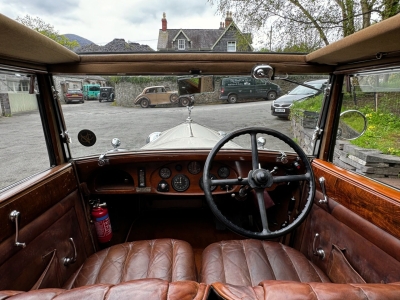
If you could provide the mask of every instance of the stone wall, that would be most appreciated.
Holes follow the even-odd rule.
[[[400,157],[396,156],[383,154],[378,150],[361,148],[351,144],[349,141],[342,140],[338,140],[335,147],[333,161],[334,164],[347,170],[353,171],[359,174],[372,178],[391,178],[396,179],[400,178]],[[299,117],[291,120],[291,125],[294,138],[297,142],[307,154],[312,154],[314,143],[312,140],[314,129],[304,127],[301,118]]]

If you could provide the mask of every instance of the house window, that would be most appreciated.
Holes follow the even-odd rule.
[[[183,39],[179,39],[178,42],[178,50],[185,50],[185,40]]]
[[[236,52],[236,42],[234,41],[228,41],[227,44],[227,52]]]

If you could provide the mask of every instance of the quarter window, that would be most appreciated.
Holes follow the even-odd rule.
[[[234,41],[228,41],[227,44],[227,52],[236,52],[236,42]]]
[[[179,39],[178,42],[178,50],[185,50],[185,40],[183,39]]]
[[[37,94],[29,94],[28,90],[29,84],[29,79],[28,74],[19,74],[4,72],[0,72],[0,118],[1,128],[0,141],[3,146],[6,147],[0,156],[0,192],[35,174],[42,172],[50,168],[50,162],[38,106]]]

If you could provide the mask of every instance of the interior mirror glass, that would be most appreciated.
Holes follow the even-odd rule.
[[[178,91],[179,95],[197,94],[202,93],[207,93],[214,92],[214,77],[212,76],[194,76],[196,77],[192,77],[178,78]]]
[[[363,135],[367,128],[367,120],[364,114],[357,110],[348,110],[341,113],[339,123],[337,134],[337,138],[343,140],[353,140],[358,138]]]

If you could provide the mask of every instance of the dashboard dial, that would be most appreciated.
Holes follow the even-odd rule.
[[[170,177],[171,175],[171,170],[169,168],[165,167],[164,167],[160,169],[159,174],[161,178],[166,179]]]
[[[190,183],[189,179],[186,175],[180,174],[178,174],[172,178],[172,186],[176,191],[181,192],[182,192],[188,189],[190,185]]]
[[[219,168],[218,171],[218,176],[221,178],[226,178],[230,175],[230,171],[228,167],[224,166],[223,166]]]
[[[193,161],[188,164],[188,170],[191,174],[195,175],[200,173],[201,171],[201,165],[200,163],[196,161]]]
[[[203,179],[202,177],[199,182],[201,189],[204,190],[204,186]],[[211,174],[210,173],[210,178],[213,179],[217,179],[217,177],[215,175]],[[211,191],[213,191],[218,187],[215,185],[213,186],[211,186]]]

